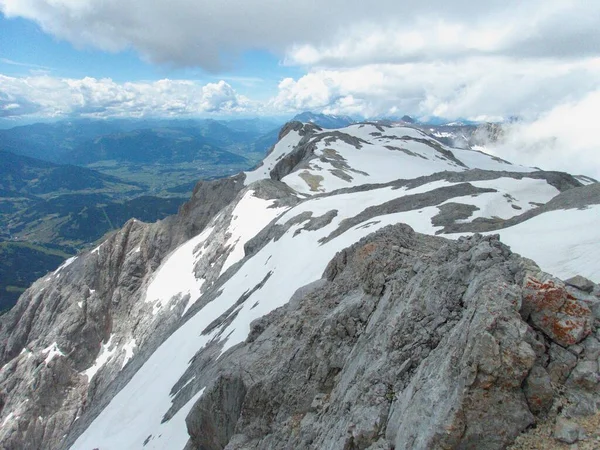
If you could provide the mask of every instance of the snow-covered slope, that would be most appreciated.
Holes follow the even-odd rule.
[[[319,279],[329,261],[337,252],[386,225],[404,222],[420,232],[433,234],[442,230],[444,225],[434,225],[435,217],[440,215],[440,206],[456,203],[473,206],[471,214],[456,220],[466,224],[482,218],[506,220],[531,210],[555,197],[560,191],[543,178],[515,177],[515,172],[528,172],[532,170],[500,161],[479,152],[452,149],[453,157],[440,151],[446,149],[417,130],[406,128],[381,128],[371,125],[354,125],[333,135],[319,130],[302,144],[315,142],[313,159],[283,178],[283,182],[300,194],[328,193],[341,188],[419,177],[442,171],[464,172],[471,168],[511,171],[511,175],[489,179],[473,177],[470,182],[438,179],[412,186],[402,184],[310,198],[293,207],[268,210],[269,201],[261,201],[249,208],[243,203],[252,197],[252,182],[268,177],[275,164],[296,149],[303,137],[293,129],[276,145],[262,167],[247,175],[248,190],[235,208],[235,221],[229,241],[241,234],[245,241],[280,213],[262,237],[264,245],[244,263],[222,287],[216,297],[202,308],[161,346],[78,440],[72,448],[140,448],[145,441],[145,448],[182,448],[188,438],[183,418],[202,392],[201,388],[168,422],[160,423],[169,408],[172,390],[188,367],[189,361],[209,343],[221,342],[221,354],[247,338],[252,322],[286,303],[299,288]],[[502,233],[524,254],[550,245],[549,238],[565,226],[544,215]],[[589,245],[591,240],[599,241],[597,209],[589,209],[586,222],[574,214],[562,213],[566,221],[577,222],[586,230],[582,245]],[[549,252],[558,258],[567,258],[573,249],[573,242],[565,242],[563,246],[539,251],[537,256],[546,257]],[[200,245],[215,228],[212,224],[203,234],[183,246],[181,251]],[[149,291],[170,285],[161,278],[163,269],[167,274],[170,259],[159,271]],[[200,333],[220,317],[224,324],[206,333]],[[538,222],[546,224],[536,242],[535,231]],[[230,258],[241,259],[241,254],[237,251],[231,254]],[[546,266],[550,269],[560,268],[556,261]],[[586,275],[598,277],[598,273],[587,271]],[[167,300],[173,292],[161,297]],[[143,395],[147,390],[154,395]]]
[[[566,280],[576,275],[580,275],[600,283],[600,205],[593,205],[583,209],[572,209],[552,211],[539,215],[517,225],[497,231],[502,241],[509,245],[515,251],[537,262],[541,269]]]
[[[101,370],[110,371],[114,385],[124,387],[107,389],[103,399],[107,406],[84,409],[63,444],[75,449],[183,449],[189,438],[185,418],[208,386],[193,362],[206,358],[216,359],[247,339],[253,322],[289,302],[297,290],[320,279],[327,265],[338,252],[387,225],[405,223],[423,234],[444,234],[452,238],[477,231],[498,232],[514,250],[537,261],[543,269],[563,277],[578,273],[600,282],[600,260],[594,257],[600,250],[600,194],[593,184],[586,187],[569,175],[536,170],[512,164],[477,151],[449,148],[415,128],[360,124],[337,130],[323,130],[316,126],[291,123],[282,130],[281,139],[258,168],[245,174],[244,185],[231,201],[187,239],[181,241],[163,257],[152,260],[133,288],[120,288],[118,297],[129,296],[136,322],[125,332],[120,328],[107,335],[95,358],[79,369],[87,384]],[[68,283],[82,267],[112,248],[105,243],[99,251],[90,252],[58,270],[46,283]],[[137,238],[126,240],[125,260],[145,257],[153,252]],[[586,190],[564,206],[557,201],[575,188]],[[9,402],[0,419],[21,413]],[[69,360],[54,342],[54,360]],[[147,239],[166,240],[163,234],[146,231]],[[542,208],[553,202],[559,205],[547,210]],[[24,353],[18,361],[30,358]]]
[[[519,172],[529,172],[534,169],[515,165],[478,151],[462,149],[451,149],[415,128],[374,124],[355,124],[339,130],[323,130],[317,129],[313,132],[293,129],[275,146],[273,151],[265,160],[263,166],[247,174],[246,183],[250,183],[259,179],[269,177],[276,164],[301,145],[310,149],[310,155],[289,174],[283,178],[284,182],[300,193],[306,194],[330,192],[339,189],[367,184],[384,183],[400,179],[409,179],[444,171],[462,171],[473,169]]]

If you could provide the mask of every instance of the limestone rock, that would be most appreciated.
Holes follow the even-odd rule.
[[[587,293],[592,293],[595,286],[595,283],[584,277],[579,275],[565,280],[565,283]]]
[[[547,371],[542,367],[538,365],[535,365],[530,372],[525,382],[524,391],[530,410],[537,415],[544,414],[548,412],[552,406],[554,397],[554,393],[551,384],[552,381]]]
[[[195,448],[200,448],[204,450],[220,450],[225,447],[234,433],[237,422],[241,413],[242,406],[246,393],[246,389],[242,379],[234,376],[220,376],[212,388],[202,396],[200,400],[196,403],[192,412],[188,415],[187,422],[188,431]]]
[[[573,444],[578,441],[585,438],[585,433],[581,426],[575,422],[563,417],[559,417],[556,422],[554,430],[554,437],[558,440],[567,444]]]
[[[584,304],[571,295],[560,281],[547,277],[541,280],[529,275],[524,286],[525,295],[523,308],[528,311],[533,324],[555,342],[564,347],[579,343],[592,332],[593,317],[591,310]]]
[[[552,381],[556,384],[564,384],[573,369],[577,363],[577,357],[567,350],[560,346],[554,343],[552,343],[550,347],[550,362],[547,369]]]

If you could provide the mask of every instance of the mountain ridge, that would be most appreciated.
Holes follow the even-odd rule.
[[[583,257],[596,250],[594,221],[600,202],[597,185],[583,186],[575,177],[510,164],[476,151],[450,148],[419,130],[363,123],[333,134],[313,124],[289,123],[281,130],[280,139],[259,168],[232,178],[199,183],[179,214],[152,225],[132,220],[99,247],[80,256],[37,282],[22,297],[15,311],[0,319],[1,354],[0,386],[7,391],[0,416],[8,425],[0,435],[10,443],[53,448],[205,448],[213,437],[221,448],[356,448],[429,448],[436,445],[461,446],[485,438],[487,448],[502,448],[549,409],[531,406],[526,387],[552,376],[560,383],[577,383],[555,365],[557,347],[600,345],[592,333],[600,290],[593,282],[591,293],[569,288],[514,252],[527,247],[517,237],[528,221],[553,216],[543,224],[557,235],[560,224],[579,223],[579,233],[564,236],[540,262],[565,279],[572,270],[599,281],[600,268]],[[449,227],[499,219],[508,221],[555,201],[552,206],[525,221],[497,231],[514,239],[512,252],[494,236],[457,237]],[[579,317],[562,310],[519,311],[545,292],[532,281],[554,286],[556,292],[581,306]],[[470,399],[484,399],[486,391],[509,406],[483,402],[495,418],[492,432],[483,428]],[[25,387],[33,367],[39,368],[36,382],[56,406],[42,411],[39,395]],[[593,389],[568,387],[579,412],[595,402]],[[544,325],[544,319],[560,324],[563,319],[577,323],[568,333],[556,334]],[[581,372],[593,358],[593,350],[584,350],[571,365]],[[506,349],[510,363],[495,365],[494,348]],[[207,408],[228,419],[217,423],[203,413]],[[452,344],[451,336],[468,336],[461,347]],[[383,358],[367,342],[382,342]],[[573,242],[587,246],[582,254],[571,251]],[[17,373],[24,377],[21,391],[13,384]],[[436,403],[441,410],[427,409],[428,419],[419,410]],[[424,334],[409,325],[422,319]],[[453,390],[453,385],[468,386],[466,395]],[[16,423],[28,423],[28,433],[19,432]],[[311,395],[297,395],[308,382]],[[275,392],[275,402],[267,402],[266,392]],[[432,374],[430,367],[445,367],[439,375]],[[49,384],[52,378],[60,380],[58,391]],[[573,264],[560,268],[566,254]],[[542,391],[551,402],[558,393]],[[429,306],[423,312],[413,296]],[[493,324],[505,323],[515,334]],[[433,387],[420,392],[419,382]],[[234,361],[244,361],[244,373]],[[468,369],[475,360],[481,369]],[[153,396],[138,395],[149,388]],[[379,366],[381,374],[366,368]]]

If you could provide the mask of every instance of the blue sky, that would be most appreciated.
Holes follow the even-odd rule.
[[[267,51],[253,50],[246,51],[231,61],[231,67],[217,73],[208,72],[199,67],[182,67],[172,64],[153,64],[146,61],[134,50],[128,49],[116,52],[103,51],[88,45],[77,48],[70,43],[46,33],[34,22],[20,18],[8,18],[0,13],[0,73],[13,77],[23,77],[43,74],[56,77],[73,78],[93,77],[98,78],[110,78],[119,83],[131,81],[154,81],[164,79],[177,79],[194,80],[200,83],[206,83],[225,80],[241,94],[261,100],[265,100],[276,94],[278,82],[287,77],[300,77],[303,73],[298,68],[281,65],[279,57]]]

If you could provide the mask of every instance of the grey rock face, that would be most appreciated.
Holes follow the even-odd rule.
[[[367,208],[355,217],[342,221],[337,229],[321,241],[325,243],[342,234],[349,229],[376,216],[420,209],[425,207],[439,204],[454,197],[470,195],[488,192],[493,192],[493,190],[484,188],[478,188],[468,183],[464,183],[417,194],[400,197],[377,206]]]
[[[235,428],[241,412],[246,393],[246,389],[243,380],[239,377],[225,377],[221,376],[215,383],[201,398],[195,405],[189,416],[188,426],[193,447],[208,450],[220,450],[225,447],[235,432]]]
[[[298,291],[287,305],[252,323],[248,340],[226,352],[216,361],[209,355],[219,353],[208,348],[180,382],[195,376],[198,386],[207,385],[217,411],[232,403],[221,380],[235,380],[237,396],[233,404],[241,404],[239,416],[225,449],[276,449],[503,448],[550,409],[555,396],[550,380],[588,379],[592,367],[583,360],[588,346],[590,358],[595,356],[594,344],[584,340],[580,357],[553,343],[550,335],[523,319],[522,306],[532,291],[527,281],[547,278],[534,264],[511,253],[496,237],[477,236],[455,242],[416,234],[408,227],[400,225],[385,228],[338,254],[330,263],[320,281]],[[207,416],[202,398],[188,416],[189,448],[204,448],[194,436],[201,436]],[[568,382],[565,387],[576,395],[592,386]],[[232,413],[225,422],[230,431]],[[195,393],[187,392],[181,403]]]
[[[550,376],[544,367],[536,364],[531,370],[526,380],[524,387],[524,391],[527,402],[532,413],[536,415],[542,415],[548,412],[552,406],[554,397],[554,393],[551,385],[552,381]]]
[[[192,199],[181,208],[179,215],[154,224],[147,224],[132,220],[93,251],[80,255],[71,263],[39,280],[25,292],[15,307],[0,318],[0,390],[1,394],[0,417],[14,416],[0,430],[0,441],[6,449],[59,449],[67,431],[89,423],[133,371],[134,367],[122,368],[126,364],[139,366],[145,357],[173,330],[180,318],[179,314],[160,313],[155,318],[152,306],[140,298],[152,275],[170,251],[203,229],[212,218],[234,199],[243,186],[242,176],[197,184]],[[98,368],[91,380],[85,372],[104,351],[113,352],[111,362]],[[127,361],[126,344],[132,345],[133,353],[140,361]]]
[[[555,183],[555,187],[562,192],[545,204],[527,212],[506,220],[498,219],[478,218],[469,223],[456,223],[448,225],[444,228],[443,233],[476,232],[489,232],[516,225],[546,212],[564,209],[585,208],[591,205],[600,204],[600,183],[583,186],[569,187],[578,182],[572,177],[566,174],[560,174],[549,172],[536,172],[526,175],[534,178],[542,178],[547,180],[549,184]],[[561,191],[567,187],[569,190]]]
[[[554,343],[551,344],[549,352],[550,357],[550,361],[547,368],[552,381],[556,384],[564,384],[564,383],[577,363],[577,356],[566,349]]]

